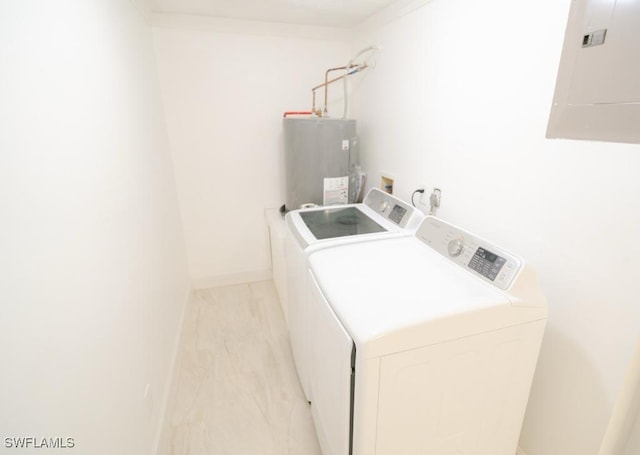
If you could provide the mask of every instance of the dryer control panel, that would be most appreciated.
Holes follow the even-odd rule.
[[[363,202],[367,206],[381,216],[404,229],[415,229],[423,217],[421,213],[418,209],[394,196],[376,188],[372,188],[367,194]]]
[[[524,263],[521,259],[486,240],[473,235],[457,227],[429,215],[421,224],[416,234],[420,240],[445,257],[479,277],[503,290],[507,290],[510,286]]]

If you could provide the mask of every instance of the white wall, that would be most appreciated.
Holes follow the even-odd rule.
[[[0,453],[7,452],[5,437],[75,438],[75,453],[99,455],[151,453],[159,431],[175,345],[188,286],[186,259],[163,115],[157,86],[149,24],[144,19],[144,2],[135,4],[127,0],[60,1],[25,0],[0,2],[0,353],[3,368],[0,377]],[[143,399],[147,383],[151,389],[151,404]],[[42,449],[21,450],[21,453],[41,453]]]
[[[375,67],[358,84],[352,112],[359,122],[363,163],[377,184],[381,170],[396,175],[398,195],[406,199],[421,183],[439,186],[443,192],[440,216],[488,238],[526,257],[537,269],[550,306],[550,317],[521,439],[521,446],[528,455],[596,454],[640,328],[639,294],[640,246],[637,240],[640,229],[640,145],[548,140],[544,138],[570,1],[546,0],[525,3],[506,0],[434,0],[429,4],[387,25],[361,28],[354,50],[373,42],[383,45]]]
[[[167,112],[168,125],[189,259],[189,270],[195,286],[202,287],[223,282],[242,281],[271,277],[267,230],[264,215],[264,207],[280,207],[284,202],[284,167],[281,144],[283,112],[291,110],[311,110],[311,88],[323,81],[325,69],[346,64],[349,58],[349,33],[340,30],[176,16],[155,15],[154,34],[163,96]],[[337,87],[331,89],[332,99],[342,90]],[[320,90],[317,107],[321,107],[323,95]],[[342,113],[339,106],[331,110],[337,115]]]

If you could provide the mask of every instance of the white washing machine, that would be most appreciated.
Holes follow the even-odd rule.
[[[285,254],[287,265],[287,297],[288,303],[287,318],[293,355],[298,375],[307,400],[311,401],[311,395],[309,391],[309,378],[307,373],[309,324],[308,317],[308,255],[321,249],[354,243],[413,235],[424,216],[419,210],[407,203],[383,191],[374,188],[368,192],[362,203],[289,211],[285,218],[287,229],[285,244]],[[353,270],[344,276],[343,280],[348,281],[357,274],[357,270]]]
[[[491,243],[434,217],[426,217],[414,236],[352,245],[318,251],[309,256],[310,363],[309,370],[312,414],[323,455],[511,455],[515,453],[547,316],[547,306],[533,270],[520,258]]]

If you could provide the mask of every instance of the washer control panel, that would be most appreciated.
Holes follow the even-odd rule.
[[[363,202],[367,206],[386,219],[392,222],[402,228],[407,228],[411,225],[416,228],[419,213],[418,209],[388,193],[373,187],[367,194]]]
[[[514,255],[485,240],[471,234],[457,227],[429,215],[421,224],[416,234],[419,239],[443,256],[486,281],[504,290],[508,289],[523,265],[523,261]]]

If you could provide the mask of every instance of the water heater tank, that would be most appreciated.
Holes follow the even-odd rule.
[[[296,209],[305,204],[328,205],[350,202],[354,202],[357,197],[357,191],[354,173],[358,166],[356,130],[356,119],[311,118],[283,118],[285,156],[286,182],[285,210]]]

